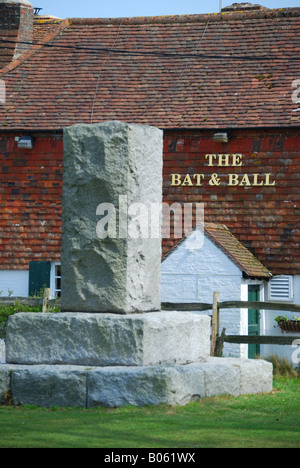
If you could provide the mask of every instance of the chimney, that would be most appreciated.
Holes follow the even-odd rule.
[[[263,10],[267,10],[269,9],[258,4],[244,3],[233,3],[232,5],[222,8],[221,12],[231,12],[246,11]]]
[[[0,69],[7,65],[12,61],[17,58],[29,49],[30,45],[19,43],[24,41],[30,43],[33,39],[33,25],[34,9],[31,3],[26,0],[0,0],[0,39],[7,42],[0,42]]]

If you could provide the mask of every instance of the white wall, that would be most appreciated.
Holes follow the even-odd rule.
[[[15,296],[24,297],[28,297],[29,271],[22,271],[10,270],[8,271],[0,270],[0,288],[1,296],[8,296],[17,297]],[[0,339],[0,363],[5,363],[5,345],[4,341]],[[9,292],[12,291],[12,294]]]
[[[284,312],[278,310],[278,311],[264,311],[265,323],[265,327],[264,334],[268,335],[281,336],[299,336],[299,333],[292,333],[282,332],[277,323],[274,319],[275,316],[282,315],[287,315],[287,317],[291,319],[295,316],[300,317],[300,315],[292,312]],[[278,356],[285,357],[290,361],[292,361],[292,354],[296,351],[296,347],[293,347],[289,345],[261,345],[261,355],[264,357],[271,356],[269,355],[274,354]],[[300,304],[300,276],[294,276],[293,281],[293,285],[294,297],[291,303],[296,304]],[[268,291],[266,286],[265,294],[268,300]],[[299,358],[300,353],[298,353]]]
[[[0,270],[0,290],[2,296],[10,296],[9,291],[13,291],[12,296],[17,297],[15,296],[24,297],[28,297],[29,273],[29,271],[22,270],[18,271],[16,270],[12,270],[8,271]]]
[[[193,249],[190,248],[190,242],[196,235],[194,231],[188,240],[180,244],[162,263],[162,279],[161,298],[162,302],[197,302],[212,303],[214,290],[220,292],[221,301],[234,300],[241,301],[241,292],[242,272],[209,238],[205,237],[203,248]],[[221,310],[220,321],[220,329],[226,328],[226,334],[241,334],[243,325],[240,309],[232,309],[222,313]],[[231,345],[226,343],[224,347],[224,355],[239,357],[244,354],[243,347],[238,344]]]

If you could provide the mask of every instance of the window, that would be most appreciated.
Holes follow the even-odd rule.
[[[52,298],[61,297],[61,264],[59,263],[54,263],[52,264],[51,273],[51,296]]]
[[[293,301],[293,276],[279,276],[273,278],[269,283],[269,300],[276,301]]]

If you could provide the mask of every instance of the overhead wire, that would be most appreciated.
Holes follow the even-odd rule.
[[[33,46],[42,46],[50,48],[57,48],[82,51],[93,54],[98,54],[99,52],[110,53],[133,56],[153,56],[169,58],[193,58],[204,59],[202,58],[215,59],[246,60],[252,61],[263,60],[261,61],[267,60],[300,61],[300,56],[295,56],[261,55],[244,55],[224,54],[190,53],[166,52],[142,50],[114,49],[115,48],[93,47],[76,45],[76,46],[25,41],[13,41],[2,39],[0,39],[0,44],[21,44]],[[1,48],[9,48],[7,47],[0,47]]]

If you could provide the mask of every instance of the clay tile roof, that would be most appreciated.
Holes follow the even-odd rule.
[[[227,128],[300,126],[300,112],[296,112],[297,105],[292,101],[292,82],[300,76],[299,45],[300,7],[286,9],[224,12],[220,14],[106,19],[72,19],[56,24],[35,25],[35,37],[46,46],[34,45],[23,57],[0,71],[0,79],[5,80],[7,91],[7,105],[0,108],[0,129],[57,129],[80,122],[86,123],[116,120],[152,125],[162,128]]]
[[[269,279],[272,277],[272,273],[245,247],[243,245],[230,231],[225,225],[210,223],[205,223],[205,233],[212,241],[216,245],[245,273],[248,277]]]
[[[219,249],[223,251],[228,258],[241,270],[246,277],[260,279],[269,279],[273,277],[272,273],[236,238],[226,226],[222,224],[208,223],[206,222],[204,228],[205,236],[209,238]],[[163,251],[162,260],[164,260],[186,240],[186,237],[172,242],[172,247],[163,245]]]

